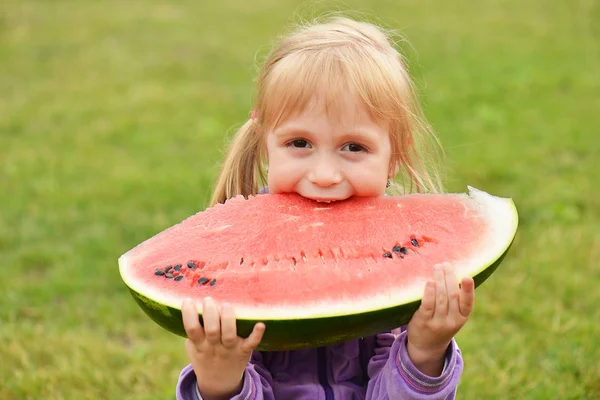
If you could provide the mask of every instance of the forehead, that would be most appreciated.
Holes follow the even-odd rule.
[[[326,131],[333,133],[344,131],[352,131],[356,128],[364,128],[370,130],[387,130],[387,124],[380,120],[375,120],[366,105],[358,98],[349,94],[340,96],[336,98],[316,94],[309,99],[303,107],[298,107],[294,110],[289,110],[285,118],[281,118],[278,124],[273,126],[272,130],[277,131],[285,130],[289,128],[321,132]]]
[[[337,92],[338,96],[327,95],[321,92],[315,94],[301,104],[296,102],[296,107],[282,110],[276,123],[271,124],[267,131],[274,132],[280,132],[291,129],[323,133],[342,133],[368,131],[387,132],[389,124],[382,119],[377,119],[360,97],[355,95],[349,91],[344,92]]]

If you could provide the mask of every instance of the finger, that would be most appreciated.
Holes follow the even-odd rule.
[[[474,280],[470,277],[464,277],[461,282],[460,305],[460,314],[465,317],[468,317],[472,311],[474,306],[475,288]]]
[[[434,272],[433,274],[436,285],[436,299],[435,314],[433,315],[446,316],[448,313],[448,296],[446,288],[444,265],[439,264],[434,266]]]
[[[234,312],[232,307],[228,304],[223,304],[221,307],[221,314],[220,318],[221,328],[221,342],[223,346],[230,349],[234,347],[237,343],[237,337],[236,320]]]
[[[260,343],[262,341],[263,335],[266,329],[266,327],[264,323],[259,322],[254,326],[253,330],[249,336],[242,342],[242,350],[249,353],[253,351]]]
[[[436,297],[436,285],[434,281],[428,281],[425,286],[423,300],[422,298],[421,304],[419,310],[423,317],[430,319],[433,317],[435,311]]]
[[[215,301],[212,298],[208,297],[204,299],[203,306],[203,310],[204,330],[206,339],[210,344],[215,345],[219,344],[221,339],[221,330],[219,314]]]
[[[449,313],[456,315],[460,315],[460,307],[459,303],[460,295],[460,290],[457,278],[454,269],[451,264],[446,264],[444,268],[445,272],[446,289],[449,303]]]
[[[189,339],[193,342],[199,342],[204,340],[204,330],[200,324],[198,310],[190,298],[183,301],[182,308],[182,317],[185,331]]]

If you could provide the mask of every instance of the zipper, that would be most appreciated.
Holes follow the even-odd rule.
[[[327,369],[326,348],[324,347],[319,347],[317,351],[318,351],[318,375],[320,384],[323,386],[325,393],[325,400],[334,400],[334,397],[332,389],[328,381],[327,373]]]

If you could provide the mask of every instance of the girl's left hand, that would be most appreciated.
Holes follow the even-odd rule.
[[[443,368],[445,353],[453,337],[465,324],[473,309],[475,285],[471,277],[463,278],[459,287],[458,281],[453,268],[448,262],[434,266],[433,281],[427,282],[424,292],[424,296],[420,307],[413,316],[407,327],[407,348],[409,356],[415,366],[423,373],[430,376],[439,376]]]

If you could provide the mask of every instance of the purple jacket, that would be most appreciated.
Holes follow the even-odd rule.
[[[406,344],[406,331],[398,335],[385,333],[374,336],[319,348],[277,352],[254,352],[244,374],[242,391],[231,400],[357,400],[361,399],[382,400],[426,399],[430,400],[454,399],[457,387],[463,368],[463,361],[459,349],[454,340],[448,348],[443,373],[438,377],[426,376],[415,367],[408,356]],[[187,365],[181,372],[177,386],[177,400],[201,400],[197,387],[197,380],[191,365]]]

